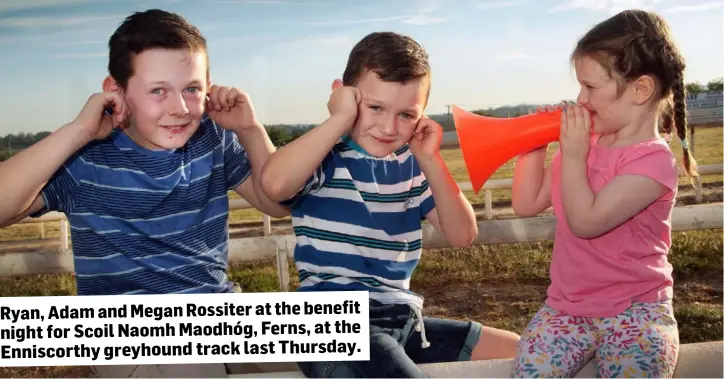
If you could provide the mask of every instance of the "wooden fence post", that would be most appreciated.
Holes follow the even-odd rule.
[[[66,218],[65,220],[60,220],[60,247],[61,251],[67,251],[69,248],[69,224]]]
[[[701,176],[699,176],[694,179],[695,195],[695,203],[701,203],[703,199],[702,189],[702,185]],[[696,129],[694,125],[690,125],[691,130],[690,133],[690,150],[691,156],[695,158],[695,131]]]
[[[266,214],[263,214],[263,234],[264,236],[268,236],[271,235],[271,227],[270,216]]]

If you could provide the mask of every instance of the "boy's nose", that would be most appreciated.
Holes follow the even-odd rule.
[[[380,129],[386,135],[392,136],[396,134],[397,129],[397,125],[394,117],[389,117],[384,123]]]
[[[177,96],[179,97],[174,97],[170,100],[169,109],[171,115],[176,116],[182,116],[188,114],[188,108],[185,101],[182,96]]]

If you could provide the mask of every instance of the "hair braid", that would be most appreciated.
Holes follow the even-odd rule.
[[[673,100],[673,114],[671,115],[678,136],[682,143],[683,151],[683,164],[686,171],[690,176],[694,177],[698,176],[696,161],[690,152],[690,148],[688,144],[687,133],[688,129],[686,104],[685,100],[686,96],[686,89],[684,83],[682,69],[676,76],[672,84]]]

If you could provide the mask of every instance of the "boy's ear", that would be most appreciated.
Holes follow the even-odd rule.
[[[112,78],[109,74],[104,80],[102,84],[102,88],[104,92],[115,92],[120,90],[120,87],[113,77]]]
[[[333,92],[339,88],[340,88],[343,86],[343,82],[339,79],[335,79],[332,84],[332,90]]]

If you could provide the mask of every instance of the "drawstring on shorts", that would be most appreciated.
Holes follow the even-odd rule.
[[[415,327],[416,331],[421,333],[422,345],[423,348],[428,348],[431,344],[427,341],[425,332],[425,328],[420,308],[415,305],[411,305],[411,309],[415,312],[417,319],[416,325]]]

